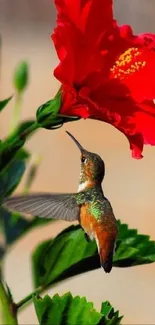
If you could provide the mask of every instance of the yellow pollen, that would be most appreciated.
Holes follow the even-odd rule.
[[[146,63],[146,61],[140,61],[140,57],[141,53],[138,48],[130,48],[127,50],[122,54],[119,57],[113,66],[110,70],[112,74],[113,78],[118,78],[122,80],[122,79],[126,78],[130,75],[140,70],[140,69],[145,67]]]

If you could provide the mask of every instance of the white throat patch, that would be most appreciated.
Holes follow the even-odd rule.
[[[80,192],[84,190],[87,186],[89,182],[87,181],[83,182],[85,183],[80,183],[78,188],[78,192]]]

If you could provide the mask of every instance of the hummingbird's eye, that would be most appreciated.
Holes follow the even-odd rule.
[[[82,156],[81,158],[81,162],[84,163],[86,163],[87,160],[86,157]]]

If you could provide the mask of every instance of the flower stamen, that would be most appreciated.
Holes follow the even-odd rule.
[[[138,48],[131,47],[122,54],[119,57],[113,66],[110,70],[112,74],[112,77],[115,78],[121,79],[121,80],[126,78],[130,75],[140,70],[140,69],[145,67],[146,63],[146,61],[141,61],[139,57],[140,57],[141,53]]]

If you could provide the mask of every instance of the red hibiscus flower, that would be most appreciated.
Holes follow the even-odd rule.
[[[57,26],[53,33],[52,37],[60,62],[54,72],[55,77],[62,83],[62,105],[60,112],[67,115],[76,115],[85,118],[89,118],[101,120],[111,124],[126,135],[129,141],[133,157],[138,158],[142,158],[143,144],[148,144],[155,145],[155,34],[134,35],[130,26],[118,26],[116,21],[113,19],[112,0],[55,0],[58,13],[57,18]]]

